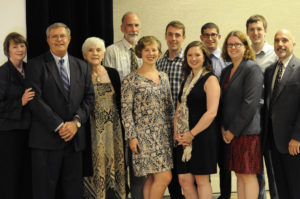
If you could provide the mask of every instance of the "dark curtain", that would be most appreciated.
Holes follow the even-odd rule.
[[[65,23],[71,30],[71,41],[68,52],[74,56],[82,58],[81,48],[84,41],[88,37],[94,36],[102,38],[107,46],[113,43],[113,0],[26,0],[26,14],[27,34],[27,38],[29,46],[28,51],[28,58],[30,59],[43,53],[49,49],[46,39],[46,28],[53,23],[58,22]]]

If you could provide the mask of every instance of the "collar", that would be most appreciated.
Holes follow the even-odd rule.
[[[169,59],[169,50],[166,51],[163,57],[166,59],[171,60],[183,59],[184,57],[184,53],[182,49],[180,51],[173,59]]]
[[[261,51],[257,53],[256,54],[256,55],[263,54],[264,54],[268,51],[273,49],[273,47],[269,44],[266,42],[265,42],[263,47]]]
[[[286,68],[290,61],[293,55],[292,53],[289,57],[282,61],[283,64],[285,68]]]
[[[59,61],[60,59],[64,59],[64,63],[68,63],[68,53],[66,53],[64,57],[59,57],[52,53],[50,49],[50,51],[51,53],[54,58],[57,65],[58,67],[59,65]]]
[[[213,53],[210,54],[219,59],[221,58],[221,51],[218,47]]]
[[[129,50],[133,47],[135,47],[129,43],[124,37],[121,41],[122,41],[122,45],[123,44],[125,49],[128,50]]]

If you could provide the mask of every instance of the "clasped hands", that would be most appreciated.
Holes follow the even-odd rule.
[[[194,137],[190,132],[191,131],[188,131],[182,134],[178,134],[180,133],[174,132],[174,134],[173,139],[176,144],[177,141],[177,145],[188,146],[193,142],[191,141],[195,138]]]
[[[75,121],[70,121],[66,122],[60,127],[59,132],[58,132],[61,138],[66,142],[67,142],[73,139],[73,138],[77,132],[78,130],[78,128]]]

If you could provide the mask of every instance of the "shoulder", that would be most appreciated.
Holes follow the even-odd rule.
[[[244,60],[242,64],[243,64],[243,66],[247,72],[252,71],[260,71],[261,73],[261,70],[257,63],[255,61],[251,60]]]
[[[120,80],[119,74],[117,70],[111,67],[104,66],[109,76],[110,76],[114,78],[119,78]]]
[[[112,44],[106,48],[106,53],[109,52],[115,51],[115,50],[119,49],[122,43],[122,40],[121,40],[117,42],[116,42],[113,44]]]
[[[126,76],[124,78],[122,82],[122,86],[124,84],[126,84],[134,82],[136,75],[137,75],[136,72],[132,72],[130,73]]]
[[[10,65],[9,67],[10,63],[8,62],[4,63],[1,67],[0,65],[0,79],[1,81],[7,79],[9,73],[9,69]]]

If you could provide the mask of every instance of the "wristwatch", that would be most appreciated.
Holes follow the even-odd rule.
[[[81,126],[81,125],[80,121],[76,118],[73,120],[76,124],[77,128],[80,128]]]

